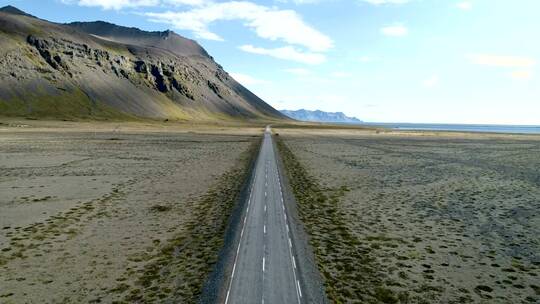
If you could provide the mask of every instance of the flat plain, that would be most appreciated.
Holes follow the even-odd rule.
[[[540,297],[540,137],[515,135],[418,132],[398,132],[282,128],[276,130],[280,149],[298,202],[299,212],[310,238],[320,271],[325,281],[327,295],[333,303],[539,303]]]
[[[206,126],[127,123],[117,125],[113,123],[27,122],[8,121],[0,125],[0,297],[0,303],[72,303],[177,301],[184,303],[194,303],[222,245],[223,231],[252,156],[260,143],[262,128]]]

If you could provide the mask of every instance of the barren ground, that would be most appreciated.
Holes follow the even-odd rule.
[[[0,303],[64,303],[173,300],[185,303],[194,302],[220,247],[224,223],[254,147],[258,146],[262,128],[224,128],[217,126],[173,126],[134,124],[66,123],[20,122],[9,121],[0,126]]]
[[[400,133],[392,132],[289,129],[276,129],[284,145],[280,145],[299,204],[299,210],[311,240],[329,298],[336,303],[538,303],[540,298],[540,140],[538,136],[464,134],[454,133]]]

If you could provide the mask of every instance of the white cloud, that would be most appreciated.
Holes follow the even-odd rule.
[[[100,7],[107,10],[111,9],[118,10],[124,8],[129,8],[147,6],[155,6],[159,4],[161,0],[62,0],[63,3],[70,4],[76,4],[81,6],[96,7]]]
[[[396,5],[405,4],[411,1],[407,0],[364,0],[362,1],[376,6],[383,5]]]
[[[214,40],[223,40],[220,36],[209,29],[210,24],[217,21],[227,21],[238,20],[243,21],[245,26],[253,30],[259,37],[273,41],[280,40],[289,44],[297,45],[305,47],[315,52],[323,52],[333,47],[333,41],[328,37],[305,23],[300,16],[295,11],[272,8],[245,1],[230,1],[232,2],[212,3],[183,12],[147,13],[151,21],[169,24],[178,29],[192,31],[199,38]]]
[[[511,73],[510,76],[514,79],[523,80],[527,80],[533,77],[533,72],[529,70],[519,70]]]
[[[366,63],[371,62],[375,60],[375,58],[370,56],[361,56],[358,60],[359,62]]]
[[[511,68],[531,68],[536,65],[537,62],[534,59],[526,57],[508,56],[491,55],[481,54],[474,54],[466,56],[472,64],[491,66]]]
[[[380,30],[383,35],[396,37],[400,37],[405,36],[408,34],[408,30],[405,26],[401,25],[397,24],[399,25],[394,25],[381,28],[381,30]]]
[[[434,75],[426,79],[422,82],[423,86],[430,88],[437,86],[439,83],[439,79],[438,75]]]
[[[456,4],[456,7],[462,10],[471,10],[473,6],[471,2],[467,1],[463,1]]]
[[[268,83],[267,81],[255,78],[249,75],[241,73],[229,73],[234,79],[240,83],[245,86],[249,86]]]
[[[532,78],[533,74],[532,70],[538,62],[534,59],[526,57],[510,56],[489,55],[483,54],[477,54],[475,55],[468,55],[466,56],[472,64],[511,69],[515,70],[509,74],[512,79],[525,80]]]
[[[291,69],[286,69],[285,71],[291,74],[298,76],[306,76],[311,74],[311,71],[303,68],[289,68]]]
[[[321,2],[323,0],[295,0],[291,1],[294,2],[296,4],[312,4]]]
[[[348,78],[352,76],[352,74],[347,72],[341,71],[331,72],[330,76],[334,78]]]
[[[66,4],[74,4],[82,6],[95,7],[100,7],[106,10],[115,9],[113,10],[118,10],[126,8],[145,7],[155,6],[162,5],[168,5],[179,6],[183,5],[192,6],[201,6],[210,2],[210,0],[62,0],[60,1]]]
[[[269,49],[265,48],[255,47],[251,45],[245,45],[238,47],[242,50],[246,52],[263,55],[267,55],[275,58],[295,61],[308,64],[319,64],[325,62],[326,59],[324,55],[318,53],[304,52],[298,50],[291,46],[287,46],[278,48]]]

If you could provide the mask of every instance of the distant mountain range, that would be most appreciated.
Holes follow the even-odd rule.
[[[287,116],[296,120],[302,121],[319,122],[347,123],[361,123],[362,121],[357,118],[353,117],[347,117],[344,113],[340,112],[326,112],[318,110],[313,111],[302,109],[294,111],[295,110],[281,110],[280,112]]]
[[[281,120],[287,118],[233,79],[197,42],[183,37],[171,31],[149,32],[100,21],[59,24],[36,18],[12,6],[0,8],[0,116],[11,116],[35,118],[87,118],[91,119],[139,117],[157,119],[200,120]]]

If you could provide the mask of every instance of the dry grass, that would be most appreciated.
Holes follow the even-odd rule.
[[[533,303],[540,301],[537,282],[540,275],[540,243],[533,237],[539,234],[540,169],[540,140],[534,136],[463,134],[435,134],[359,133],[343,132],[278,129],[281,149],[299,205],[299,210],[311,239],[330,299],[335,303]]]
[[[0,234],[0,302],[63,302],[67,303],[155,301],[168,299],[185,303],[195,302],[203,282],[214,262],[221,243],[224,225],[249,161],[260,142],[260,128],[231,129],[213,126],[167,127],[156,125],[148,129],[141,123],[100,126],[95,123],[58,123],[61,127],[50,129],[39,121],[40,126],[22,127],[7,126],[0,134]],[[97,132],[89,132],[90,126],[96,126]]]
[[[138,302],[147,303],[159,301],[172,301],[180,303],[197,303],[200,296],[203,284],[218,259],[218,253],[223,245],[223,239],[228,220],[234,206],[238,199],[240,190],[248,175],[250,166],[256,157],[260,143],[256,140],[243,155],[234,169],[222,175],[217,183],[198,203],[194,204],[194,215],[189,222],[185,224],[186,230],[163,243],[155,242],[159,249],[154,255],[145,255],[144,258],[147,262],[143,268],[136,270],[128,270],[124,275],[117,279],[120,283],[110,291],[123,295],[123,300],[118,302],[129,303]],[[166,212],[171,208],[157,205],[151,209],[161,212]],[[128,278],[133,276],[137,278],[132,285],[124,283]]]

